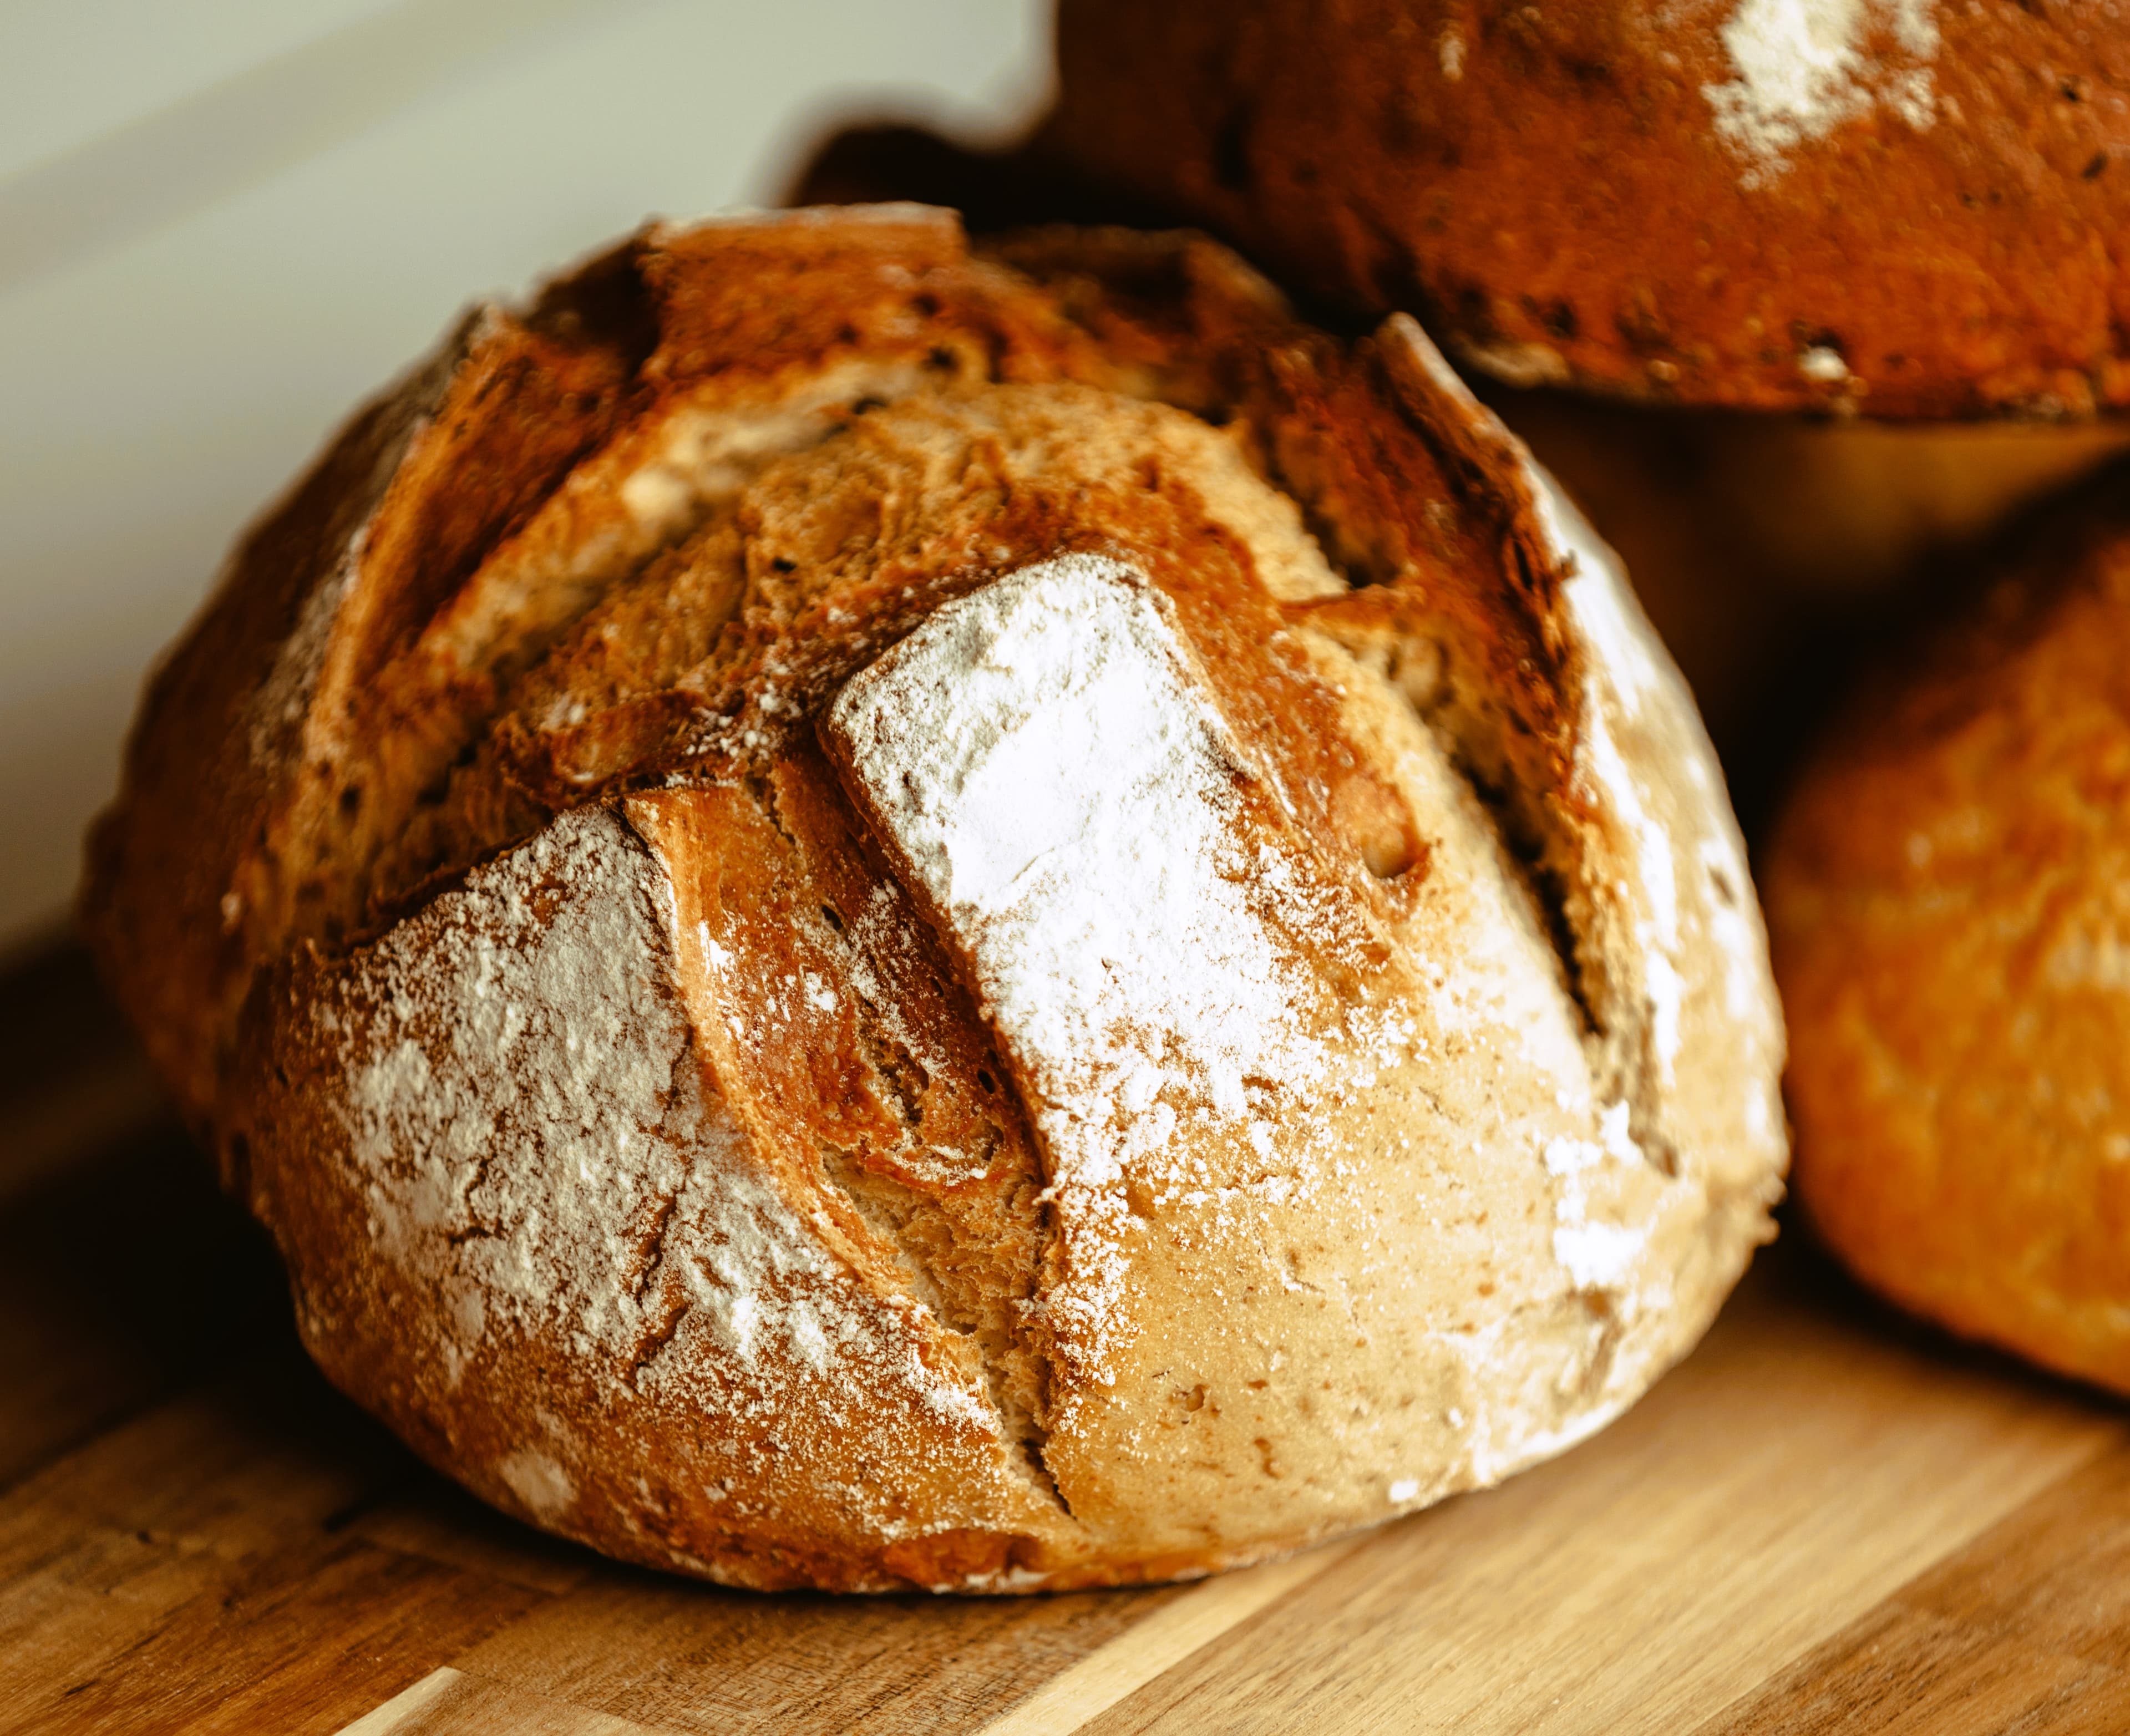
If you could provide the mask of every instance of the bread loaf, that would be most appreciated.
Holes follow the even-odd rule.
[[[1061,98],[1036,154],[1239,244],[1292,284],[1359,312],[1415,312],[1461,357],[1516,384],[1563,382],[1633,398],[1763,408],[1817,407],[1884,416],[2086,415],[2130,404],[2123,317],[2130,281],[2117,240],[2130,218],[2130,36],[2113,7],[2032,0],[1561,0],[1519,7],[1448,0],[1359,0],[1330,9],[1304,0],[1063,0],[1058,16]]]
[[[1784,1165],[1779,1034],[1751,885],[1693,708],[1607,553],[1403,317],[1354,345],[1309,329],[1230,255],[1193,237],[1053,229],[971,251],[950,213],[895,206],[656,227],[550,288],[524,314],[485,308],[346,432],[238,551],[214,600],[154,680],[91,858],[84,920],[165,1076],[286,1259],[303,1338],[326,1372],[432,1462],[505,1509],[621,1557],[746,1586],[1015,1591],[1184,1576],[1256,1558],[1489,1482],[1601,1427],[1695,1341],[1768,1227]]]
[[[1922,646],[1873,670],[1802,775],[1772,842],[1768,906],[1795,1048],[1789,1085],[1798,1133],[1798,1191],[1816,1228],[1861,1277],[1915,1312],[2074,1375],[2130,1392],[2130,1013],[2126,1009],[2130,775],[2130,474],[2119,464],[1999,551],[1985,591]]]

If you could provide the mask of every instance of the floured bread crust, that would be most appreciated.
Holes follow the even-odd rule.
[[[2130,219],[2130,38],[2113,5],[2004,0],[1556,0],[1527,7],[1453,0],[1362,0],[1330,11],[1302,0],[1203,6],[1169,0],[1065,0],[1059,11],[1060,101],[1031,155],[1171,218],[1202,223],[1262,260],[1284,281],[1353,312],[1412,311],[1463,358],[1515,385],[1570,384],[1632,398],[1763,408],[1813,407],[1895,417],[2089,416],[2130,405],[2123,314],[2130,284],[2117,238]]]
[[[1798,1128],[1798,1191],[1816,1228],[1860,1276],[1910,1309],[2072,1375],[2130,1391],[2130,725],[2123,681],[2130,637],[2130,478],[2118,464],[2000,553],[1987,592],[1903,668],[1874,672],[1798,780],[1770,849],[1769,909],[1779,971],[1796,1032],[1789,1089]]]
[[[305,1341],[326,1371],[433,1462],[509,1511],[625,1557],[750,1586],[1013,1591],[1182,1576],[1260,1557],[1492,1481],[1602,1426],[1696,1339],[1768,1227],[1783,1168],[1779,1031],[1745,862],[1698,722],[1607,553],[1405,319],[1351,346],[1306,328],[1230,255],[1192,237],[1040,231],[972,255],[947,213],[886,207],[655,230],[550,293],[570,347],[550,357],[538,320],[490,312],[384,408],[368,413],[261,531],[148,696],[121,801],[96,834],[84,920],[160,1062],[288,1261]],[[579,408],[570,461],[480,408],[505,358],[518,390]],[[456,542],[413,531],[447,506]]]

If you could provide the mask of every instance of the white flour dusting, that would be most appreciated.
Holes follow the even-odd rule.
[[[525,1447],[508,1455],[497,1467],[503,1479],[532,1514],[549,1522],[566,1513],[575,1502],[577,1492],[575,1482],[564,1468],[552,1457],[536,1448]]]
[[[1618,887],[1631,907],[1660,1078],[1666,1089],[1674,1085],[1681,1042],[1684,981],[1679,966],[1682,938],[1678,876],[1671,833],[1650,810],[1646,792],[1615,741],[1612,718],[1629,725],[1664,686],[1665,675],[1650,650],[1652,632],[1642,622],[1616,558],[1545,471],[1531,463],[1526,469],[1541,529],[1569,574],[1562,593],[1588,650],[1576,757],[1578,771],[1633,841],[1639,885]]]
[[[1440,68],[1445,79],[1453,83],[1460,81],[1464,69],[1467,50],[1464,36],[1454,24],[1445,27],[1439,38],[1438,54]]]
[[[922,1309],[875,1296],[830,1253],[752,1161],[725,1108],[706,1091],[685,1013],[665,980],[674,942],[670,886],[647,851],[608,810],[590,807],[561,816],[543,833],[398,928],[357,964],[352,994],[369,1004],[366,1019],[325,1018],[351,1031],[342,1114],[380,1254],[439,1295],[440,1351],[455,1383],[493,1359],[499,1336],[541,1336],[564,1344],[608,1394],[632,1391],[752,1420],[796,1451],[822,1426],[841,1427],[858,1391],[888,1429],[896,1395],[933,1419],[995,1434],[988,1402],[919,1362]],[[543,1517],[572,1488],[564,1438],[524,1442],[498,1473]]]
[[[329,650],[340,610],[352,587],[367,545],[371,522],[366,519],[352,534],[331,570],[319,579],[302,601],[289,637],[277,648],[272,666],[248,703],[249,745],[254,767],[270,767],[281,757],[310,707]]]
[[[971,961],[986,1013],[1031,1082],[1063,1218],[1091,1230],[1119,1210],[1118,1184],[1172,1147],[1190,1123],[1211,1119],[1244,1137],[1262,1157],[1292,1143],[1292,1107],[1270,1102],[1325,1079],[1327,1052],[1304,1022],[1318,992],[1308,969],[1290,958],[1268,915],[1284,903],[1297,927],[1306,923],[1306,899],[1279,854],[1246,842],[1237,786],[1249,774],[1143,580],[1117,561],[1073,556],[1028,568],[948,606],[844,689],[829,718],[859,784]],[[1102,1234],[1082,1237],[1075,1250],[1106,1275],[1052,1300],[1098,1338],[1123,1273]]]
[[[1551,1238],[1555,1257],[1580,1290],[1618,1288],[1629,1279],[1649,1240],[1646,1223],[1593,1221],[1589,1215],[1591,1176],[1609,1161],[1638,1176],[1645,1167],[1645,1156],[1631,1135],[1629,1105],[1622,1100],[1609,1105],[1601,1114],[1598,1142],[1560,1136],[1549,1141],[1543,1153],[1547,1171],[1559,1184],[1555,1199],[1556,1225]]]
[[[1743,181],[1749,187],[1764,184],[1787,170],[1791,152],[1883,103],[1912,128],[1926,131],[1936,119],[1935,85],[1931,66],[1940,45],[1934,0],[1741,0],[1720,34],[1737,77],[1726,83],[1703,86],[1718,134],[1749,163]],[[1900,63],[1876,63],[1865,55],[1863,41],[1874,21],[1886,18]]]
[[[947,608],[844,690],[831,723],[852,745],[855,769],[925,889],[972,951],[989,1013],[1039,1077],[1044,1097],[1067,1121],[1053,1134],[1061,1179],[1100,1186],[1116,1179],[1135,1148],[1163,1141],[1164,1088],[1182,1077],[1228,1118],[1249,1117],[1246,1079],[1277,1059],[1282,1077],[1321,1073],[1319,1048],[1294,1029],[1293,1003],[1306,991],[1275,951],[1244,881],[1257,866],[1236,835],[1238,760],[1224,724],[1186,674],[1173,639],[1143,585],[1115,562],[1071,556],[1023,571]]]

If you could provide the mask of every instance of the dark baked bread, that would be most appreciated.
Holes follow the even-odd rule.
[[[95,834],[84,918],[108,973],[238,1191],[282,1247],[305,1340],[327,1373],[437,1463],[507,1509],[619,1555],[743,1585],[1011,1590],[1187,1575],[1264,1555],[1494,1479],[1602,1424],[1695,1339],[1766,1228],[1783,1162],[1778,1028],[1752,894],[1706,741],[1607,556],[1405,319],[1351,347],[1311,330],[1224,250],[1188,237],[1053,230],[971,253],[950,214],[891,207],[655,228],[549,290],[527,315],[488,310],[344,436],[258,532],[147,696],[119,804]]]
[[[1411,309],[1460,357],[1516,384],[1559,381],[1636,397],[1757,408],[1822,405],[1887,416],[2083,415],[2130,403],[2129,267],[2118,241],[2130,217],[2130,31],[2109,7],[2041,0],[1712,0],[1667,7],[1641,0],[1555,0],[1539,7],[1462,0],[1361,0],[1330,9],[1301,0],[1062,0],[1058,26],[1062,94],[1038,153],[1235,241],[1293,286],[1361,312]]]

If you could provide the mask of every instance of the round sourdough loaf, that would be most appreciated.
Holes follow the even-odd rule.
[[[1762,1238],[1784,1165],[1779,1035],[1756,906],[1719,780],[1690,703],[1605,552],[1405,318],[1349,346],[1307,328],[1229,254],[1190,236],[1043,231],[972,254],[950,213],[894,206],[655,227],[547,290],[527,313],[482,309],[400,389],[361,414],[259,529],[149,692],[118,804],[93,837],[85,921],[160,1065],[287,1261],[303,1338],[327,1373],[435,1463],[506,1509],[619,1556],[746,1586],[1015,1591],[1190,1575],[1255,1558],[1491,1481],[1601,1427],[1694,1341]]]
[[[1287,282],[1353,310],[1416,312],[1461,356],[1516,384],[1561,381],[1631,396],[1755,408],[1822,406],[1889,416],[2082,415],[2130,406],[2130,259],[2117,240],[2130,223],[2130,31],[2115,4],[2064,0],[1349,0],[1331,8],[1305,0],[1063,0],[1058,19],[1061,98],[1036,152],[1161,210],[1211,226],[1267,262]]]
[[[2130,1391],[2130,471],[2118,464],[2045,522],[2027,526],[1981,598],[1922,655],[1866,680],[1798,784],[1770,848],[1768,910],[1795,1045],[1789,1084],[1798,1136],[1798,1191],[1817,1228],[1860,1276],[1896,1300],[1961,1333],[1996,1342],[2066,1372]]]

